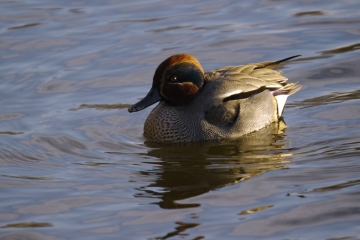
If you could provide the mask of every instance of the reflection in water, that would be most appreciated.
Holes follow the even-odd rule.
[[[296,102],[288,105],[288,107],[291,107],[298,106],[302,108],[314,107],[319,106],[337,103],[342,103],[342,102],[354,100],[359,99],[360,94],[360,90],[353,90],[355,91],[347,92],[336,92],[329,94],[317,97],[306,99],[300,102]]]
[[[258,175],[264,172],[274,170],[285,167],[285,163],[290,161],[288,153],[284,153],[284,149],[286,144],[284,132],[285,124],[282,122],[278,123],[274,123],[259,131],[255,132],[236,140],[231,140],[211,141],[191,143],[169,144],[163,144],[151,142],[144,142],[151,149],[147,155],[161,159],[157,167],[151,170],[140,172],[140,174],[149,178],[152,183],[138,189],[142,192],[135,195],[137,197],[141,197],[160,198],[159,206],[166,209],[196,207],[200,204],[180,204],[175,201],[190,198],[228,185],[232,185]]]
[[[323,54],[337,54],[349,52],[359,50],[360,48],[360,43],[356,43],[354,44],[353,44],[346,46],[333,49],[325,51],[320,52]]]
[[[322,187],[320,188],[316,188],[311,191],[313,192],[322,192],[335,191],[337,190],[346,188],[355,186],[360,185],[360,179],[355,180],[349,181],[348,181],[333,185],[329,186]]]
[[[20,132],[6,131],[1,131],[0,134],[11,135],[25,134],[23,133],[25,132]]]
[[[133,105],[129,104],[83,104],[79,106],[81,107],[76,108],[72,108],[68,110],[71,111],[76,111],[82,109],[86,109],[93,108],[99,110],[106,110],[123,109],[127,109],[131,106]]]
[[[53,225],[49,223],[43,222],[45,223],[31,222],[20,222],[22,223],[18,223],[8,224],[4,226],[1,226],[0,228],[31,228],[48,227],[52,227]]]
[[[30,24],[26,24],[19,26],[9,27],[8,30],[20,29],[23,28],[37,26],[42,24],[40,23],[28,23]]]
[[[165,235],[166,236],[157,237],[154,239],[167,239],[171,237],[177,236],[181,236],[181,233],[186,231],[188,229],[196,227],[200,225],[199,223],[189,223],[181,222],[177,222],[175,223],[179,226],[175,227],[175,231],[170,232]],[[203,238],[203,237],[196,237],[192,239],[199,240]],[[183,235],[186,236],[188,235]]]
[[[348,45],[345,46],[332,49],[318,52],[318,53],[322,54],[320,55],[309,57],[305,57],[299,58],[294,60],[294,62],[310,62],[315,60],[322,59],[330,58],[334,55],[338,54],[342,54],[359,50],[360,48],[360,43],[356,43]]]
[[[275,205],[267,205],[259,207],[249,209],[247,210],[242,211],[237,215],[244,215],[251,214],[261,211],[265,210],[274,206]]]
[[[14,176],[2,174],[1,176],[10,178],[21,179],[36,181],[49,180],[55,179],[56,178],[45,177],[41,177],[25,176]]]
[[[292,16],[298,17],[309,16],[320,16],[325,15],[325,12],[317,10],[313,11],[311,11],[301,12],[296,13]]]

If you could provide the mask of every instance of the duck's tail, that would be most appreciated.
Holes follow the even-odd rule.
[[[296,83],[291,83],[287,84],[283,87],[273,92],[272,93],[275,98],[277,102],[278,110],[278,117],[281,117],[282,113],[283,113],[285,104],[288,96],[289,96],[295,93],[300,90],[302,86],[300,84]]]
[[[300,90],[303,87],[300,84],[296,83],[287,83],[286,85],[281,88],[274,91],[273,94],[275,97],[281,95],[285,95],[289,96],[292,95]]]
[[[302,56],[300,55],[297,55],[290,57],[280,60],[273,62],[264,62],[256,64],[259,65],[254,69],[266,68],[271,69],[275,67],[284,62],[297,57]]]
[[[282,63],[290,60],[291,59],[302,56],[300,55],[296,55],[294,56],[282,59],[278,61],[274,62],[266,62],[258,63],[258,66],[254,69],[267,68],[271,69]]]

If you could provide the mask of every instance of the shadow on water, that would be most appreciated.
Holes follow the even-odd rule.
[[[250,134],[240,139],[234,140],[211,141],[192,143],[170,144],[162,144],[151,142],[145,142],[145,145],[151,149],[146,155],[161,159],[152,170],[139,172],[142,176],[148,178],[151,183],[149,185],[138,188],[140,192],[135,195],[136,197],[161,198],[160,202],[156,202],[161,208],[170,209],[196,207],[200,204],[184,204],[178,203],[175,201],[189,198],[203,194],[220,188],[238,183],[265,172],[283,168],[287,168],[285,164],[291,160],[291,155],[285,149],[286,144],[285,125],[284,122],[274,123],[259,131]]]

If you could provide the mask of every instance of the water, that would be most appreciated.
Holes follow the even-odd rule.
[[[359,41],[360,29],[359,2],[355,0],[328,1],[288,0],[230,1],[82,1],[9,1],[0,1],[1,107],[0,112],[0,239],[291,239],[360,239],[360,69]],[[152,108],[131,115],[126,108],[147,94],[156,65],[174,53],[192,53],[199,59],[206,71],[223,66],[270,60],[277,60],[299,54],[303,56],[281,67],[290,81],[302,84],[304,89],[289,98],[283,121],[236,141],[215,141],[181,144],[158,144],[147,141],[142,135],[144,122]]]

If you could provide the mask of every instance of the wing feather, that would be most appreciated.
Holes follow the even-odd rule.
[[[282,63],[296,57],[301,56],[299,55],[294,56],[277,61],[270,61],[237,66],[229,66],[217,69],[207,73],[205,73],[206,77],[210,79],[216,78],[222,81],[231,81],[230,85],[232,90],[227,93],[220,96],[227,100],[242,99],[240,98],[249,97],[252,93],[256,94],[267,89],[274,91],[278,90],[283,94],[290,95],[300,90],[301,86],[293,83],[285,83],[288,79],[282,75],[282,71],[273,70],[273,68]]]

